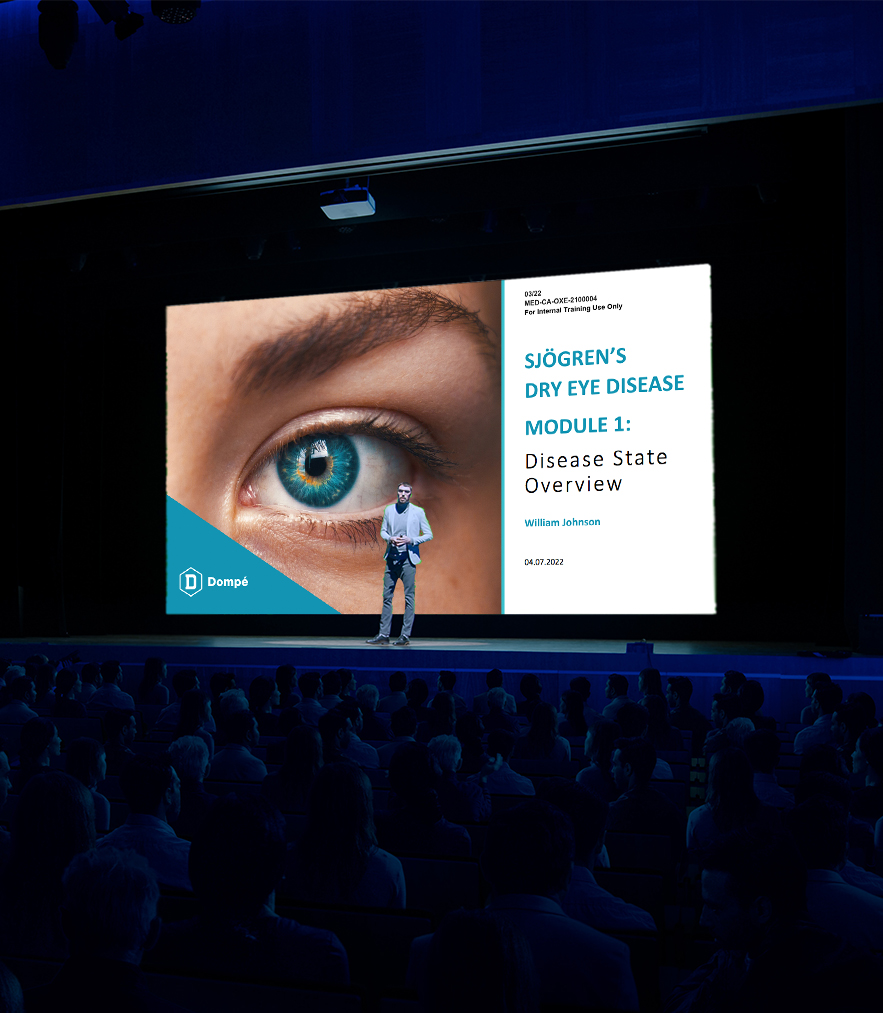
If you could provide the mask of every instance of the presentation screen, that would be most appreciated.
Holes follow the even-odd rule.
[[[416,608],[423,614],[715,614],[715,569],[710,266],[676,267],[168,307],[167,314],[167,614],[378,614],[389,546],[416,566]],[[390,540],[407,529],[406,549]]]

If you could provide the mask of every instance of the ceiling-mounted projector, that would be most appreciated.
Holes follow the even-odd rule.
[[[365,186],[348,186],[341,189],[325,191],[320,194],[320,205],[322,210],[329,219],[336,220],[369,216],[375,214],[375,201]]]

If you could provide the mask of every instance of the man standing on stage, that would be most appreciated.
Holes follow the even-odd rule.
[[[388,644],[390,637],[393,595],[397,580],[402,579],[405,597],[405,611],[401,635],[395,643],[396,647],[409,644],[414,618],[415,576],[416,565],[420,564],[419,545],[432,539],[433,535],[423,509],[410,503],[412,488],[408,483],[403,483],[398,487],[397,502],[386,507],[380,535],[387,543],[383,591],[383,603],[379,634],[366,642],[372,644]]]

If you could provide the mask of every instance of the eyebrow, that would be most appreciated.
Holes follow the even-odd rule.
[[[305,321],[294,320],[277,336],[259,343],[247,351],[238,361],[232,373],[233,384],[241,394],[270,393],[282,389],[299,380],[316,378],[334,369],[346,360],[358,358],[379,348],[410,339],[432,326],[460,325],[465,333],[474,339],[481,354],[498,363],[498,351],[489,330],[476,313],[438,292],[417,288],[353,294],[339,311],[326,311]]]

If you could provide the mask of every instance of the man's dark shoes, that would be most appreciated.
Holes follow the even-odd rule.
[[[366,641],[367,644],[378,645],[388,645],[390,641],[389,636],[379,634],[374,637]]]
[[[394,646],[402,646],[409,645],[410,641],[409,637],[408,637],[403,634],[394,642]]]

